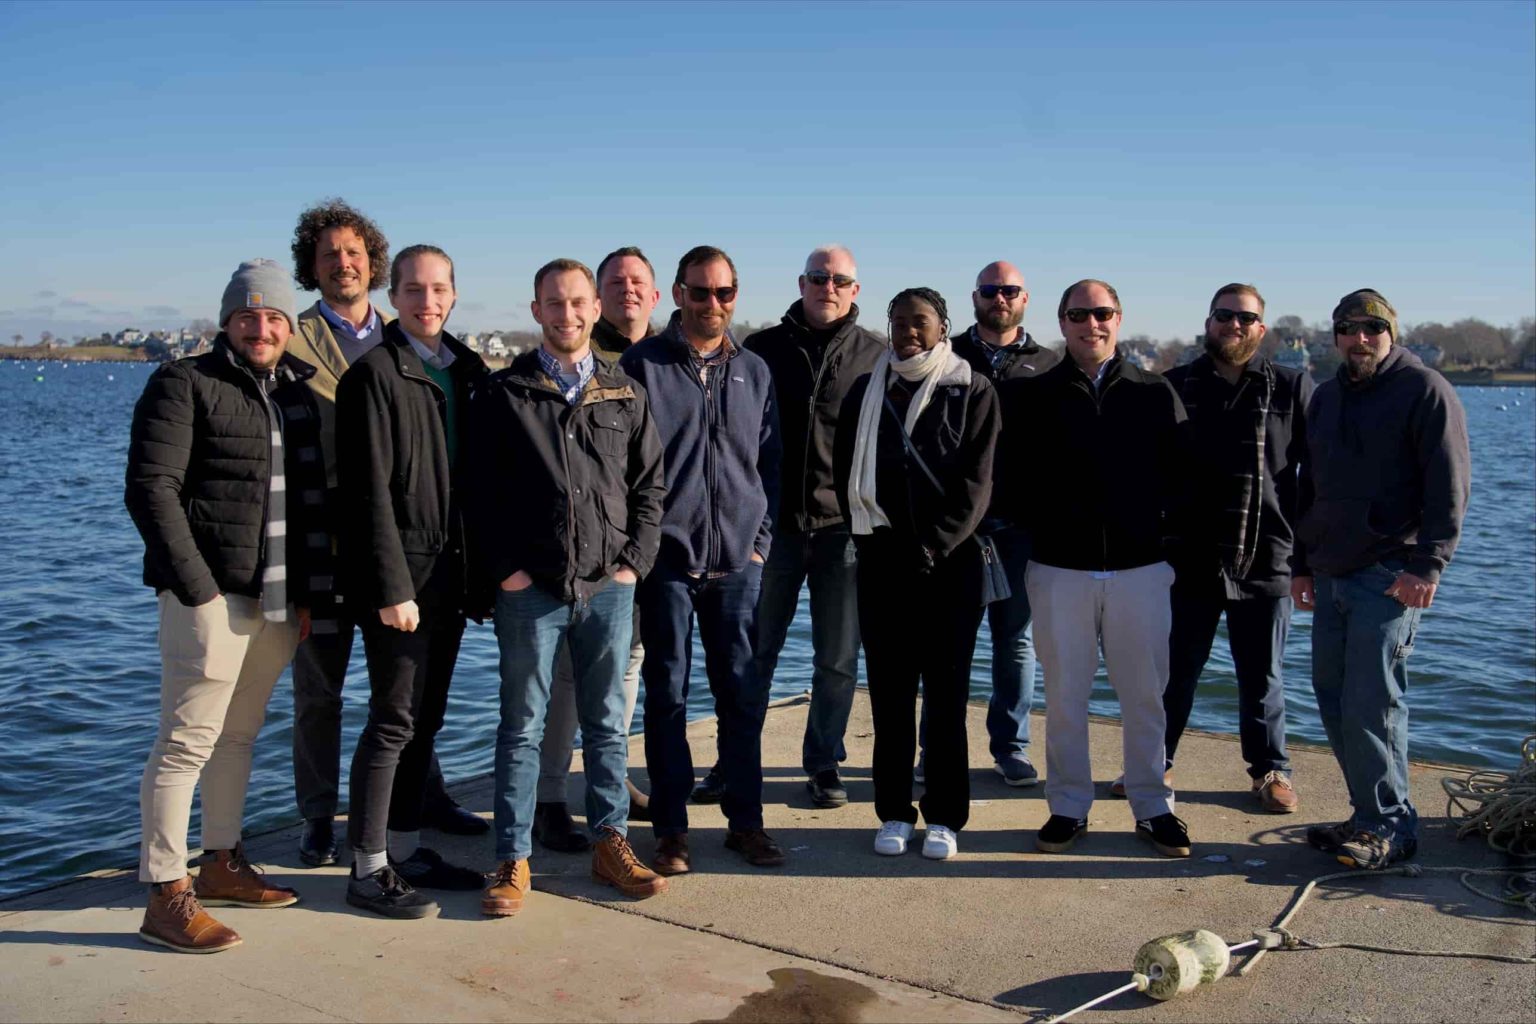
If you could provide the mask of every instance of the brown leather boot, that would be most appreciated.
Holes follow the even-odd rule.
[[[532,887],[528,859],[502,861],[482,894],[482,914],[495,917],[507,917],[515,915],[522,909],[526,896]]]
[[[624,836],[610,826],[600,829],[600,837],[593,850],[592,877],[598,881],[616,888],[624,895],[633,899],[644,899],[665,892],[669,886],[667,880],[641,863]]]
[[[652,866],[658,874],[666,876],[685,874],[691,870],[686,832],[675,835],[660,837],[656,843]]]
[[[262,909],[287,907],[299,901],[296,890],[271,883],[245,858],[243,846],[237,845],[236,849],[208,851],[200,860],[200,869],[195,881],[194,890],[199,900],[206,906],[235,906]]]
[[[191,878],[185,877],[177,881],[149,886],[149,901],[139,935],[144,941],[181,952],[199,954],[219,952],[240,944],[242,940],[236,932],[218,922],[202,908],[194,891]]]

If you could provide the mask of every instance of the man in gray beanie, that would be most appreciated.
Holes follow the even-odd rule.
[[[1406,662],[1413,649],[1422,613],[1433,601],[1441,576],[1457,544],[1470,490],[1470,459],[1465,414],[1452,385],[1400,345],[1397,312],[1379,292],[1364,288],[1346,295],[1332,312],[1335,342],[1343,361],[1334,377],[1318,385],[1307,415],[1308,458],[1303,463],[1291,593],[1299,609],[1314,611],[1312,636],[1313,684],[1326,734],[1342,769],[1353,812],[1349,821],[1308,829],[1308,842],[1353,868],[1382,869],[1417,852],[1418,815],[1408,796]]]
[[[281,268],[267,259],[243,262],[224,290],[213,351],[163,366],[152,376],[133,411],[124,501],[145,543],[144,582],[157,592],[162,669],[159,731],[140,784],[142,834],[140,880],[150,885],[149,905],[139,934],[145,941],[183,952],[206,953],[227,949],[242,940],[202,909],[202,905],[277,908],[298,902],[295,891],[269,882],[243,855],[241,828],[253,746],[273,687],[309,626],[310,605],[330,586],[329,543],[311,528],[323,518],[325,493],[315,401],[304,382],[313,368],[285,354],[295,317],[294,293]],[[202,793],[202,858],[195,882],[187,876],[187,838],[193,794]]]

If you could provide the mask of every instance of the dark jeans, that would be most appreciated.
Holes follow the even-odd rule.
[[[920,574],[909,568],[910,554],[891,542],[888,530],[881,528],[869,537],[858,537],[858,601],[875,735],[873,761],[876,814],[881,822],[895,820],[916,823],[919,811],[912,806],[913,762],[916,749],[916,704],[921,684],[926,722],[925,789],[920,806],[925,823],[960,830],[967,824],[969,804],[968,745],[966,719],[971,664],[982,615],[979,593],[979,558],[968,543],[929,573]]]
[[[361,623],[371,691],[368,717],[352,762],[350,780],[351,795],[347,842],[355,850],[374,854],[386,849],[387,829],[410,832],[419,829],[426,780],[434,755],[435,737],[442,726],[449,689],[465,625],[464,615],[447,602],[429,602],[420,603],[421,621],[416,631],[407,633],[381,624],[376,614]]]
[[[992,691],[986,720],[990,752],[995,762],[1026,759],[1030,740],[1029,725],[1035,687],[1036,661],[1032,630],[1032,616],[1024,578],[1031,554],[1031,546],[1027,532],[1011,527],[994,531],[993,536],[1011,587],[1011,598],[988,605],[986,613],[992,642]]]
[[[1228,599],[1221,590],[1176,585],[1171,590],[1170,674],[1163,701],[1167,721],[1165,740],[1167,766],[1172,767],[1176,749],[1191,713],[1199,679],[1208,660],[1220,618],[1226,614],[1229,645],[1237,679],[1240,747],[1251,777],[1258,780],[1273,770],[1289,773],[1290,763],[1287,751],[1282,659],[1292,613],[1292,600],[1289,596]]]
[[[696,778],[686,733],[693,622],[697,618],[709,685],[715,703],[719,765],[725,786],[722,807],[731,829],[739,831],[762,828],[761,737],[769,687],[752,672],[752,643],[756,628],[756,611],[762,578],[762,566],[752,562],[745,570],[715,579],[696,578],[660,562],[639,586],[640,619],[645,657],[640,673],[644,687],[644,734],[648,773],[651,781],[650,812],[657,837],[681,834],[688,829],[687,801]]]
[[[844,738],[856,687],[860,638],[856,594],[856,555],[848,528],[838,526],[804,533],[777,533],[763,573],[753,669],[766,688],[770,688],[778,661],[797,608],[801,587],[809,578],[812,653],[811,700],[802,749],[802,767],[808,775],[834,768],[846,758]]]

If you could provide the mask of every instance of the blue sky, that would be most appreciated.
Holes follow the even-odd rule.
[[[1114,282],[1126,307],[1125,334],[1194,336],[1214,287],[1233,279],[1256,282],[1278,314],[1323,320],[1340,294],[1364,285],[1384,291],[1408,322],[1480,316],[1504,325],[1536,309],[1536,3],[860,4],[116,4],[0,4],[0,152],[0,338],[175,325],[215,313],[224,282],[239,260],[261,254],[286,262],[295,215],[317,198],[339,194],[377,219],[395,246],[433,241],[456,257],[460,298],[451,328],[527,327],[532,271],[556,255],[594,261],[619,244],[642,245],[667,279],[684,249],[706,241],[731,251],[742,274],[737,320],[774,320],[796,296],[795,278],[807,250],[828,240],[849,244],[859,260],[865,323],[882,329],[888,296],[910,284],[937,286],[963,326],[976,270],[996,257],[1020,264],[1033,296],[1026,326],[1043,339],[1059,338],[1053,311],[1062,287],[1087,275]]]

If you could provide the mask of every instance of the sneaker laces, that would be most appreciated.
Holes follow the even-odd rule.
[[[896,820],[883,822],[879,831],[879,837],[886,838],[894,837],[898,838],[902,837],[908,827],[907,823]]]

